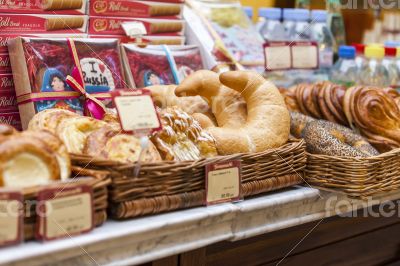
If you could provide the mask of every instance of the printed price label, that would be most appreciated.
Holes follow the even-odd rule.
[[[161,122],[152,99],[150,91],[146,90],[141,90],[119,90],[112,93],[114,103],[116,107],[120,121],[121,126],[124,131],[133,133],[137,131],[138,132],[148,131],[149,133],[156,131],[161,130]]]
[[[92,230],[94,226],[93,215],[93,199],[91,186],[83,185],[55,188],[50,188],[40,191],[38,195],[37,216],[36,238],[43,240],[52,240],[88,232]]]
[[[132,21],[134,22],[123,22],[121,25],[127,36],[132,37],[139,37],[147,34],[147,32],[145,26],[142,22],[138,22]]]
[[[264,47],[265,65],[266,71],[288,70],[295,69],[317,69],[319,66],[319,55],[318,44],[315,42],[265,42]]]
[[[0,247],[8,246],[18,244],[22,242],[23,238],[22,229],[23,231],[23,197],[20,192],[0,191]]]
[[[229,162],[224,162],[215,164],[211,164],[206,166],[206,204],[209,205],[226,202],[232,202],[237,201],[241,199],[241,165],[240,161],[231,161]]]

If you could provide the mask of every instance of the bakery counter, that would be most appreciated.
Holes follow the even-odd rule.
[[[204,247],[224,240],[236,241],[303,224],[341,213],[400,198],[400,192],[387,193],[383,196],[366,201],[350,200],[345,196],[306,187],[296,187],[249,199],[235,204],[225,204],[207,207],[202,207],[120,222],[110,221],[88,234],[66,239],[45,243],[30,242],[21,245],[0,250],[0,264],[25,265],[57,264],[68,265],[135,265],[157,260]]]

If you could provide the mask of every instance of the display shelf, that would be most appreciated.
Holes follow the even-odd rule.
[[[400,198],[400,192],[387,193],[381,197],[377,197],[373,201],[363,202],[359,200],[349,200],[344,196],[305,187],[295,187],[243,201],[235,204],[225,204],[207,207],[196,208],[121,222],[109,221],[103,226],[88,234],[66,239],[45,243],[32,242],[0,250],[0,264],[25,265],[56,264],[71,265],[131,265],[144,263],[202,247],[225,240],[235,241],[317,220],[334,215],[346,210],[342,208],[350,203],[355,210],[366,206]]]

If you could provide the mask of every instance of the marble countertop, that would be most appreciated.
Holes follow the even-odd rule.
[[[116,221],[109,221],[103,226],[86,235],[45,243],[31,242],[0,250],[0,264],[16,265],[135,265],[166,257],[202,247],[224,240],[234,241],[251,237],[317,220],[364,207],[400,198],[400,192],[387,193],[383,196],[367,201],[353,200],[341,195],[305,187],[296,187],[249,199],[235,204],[230,203],[207,207],[196,208],[120,222]]]

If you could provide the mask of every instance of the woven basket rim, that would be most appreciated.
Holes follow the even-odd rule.
[[[269,149],[261,152],[253,153],[240,153],[229,155],[219,155],[215,157],[209,158],[202,158],[198,160],[184,161],[162,161],[150,163],[141,163],[140,165],[143,167],[165,167],[166,165],[179,167],[185,166],[189,166],[195,164],[206,164],[226,160],[239,159],[244,156],[260,156],[271,153],[276,152],[290,148],[294,148],[302,146],[305,144],[304,139],[291,139],[281,147]],[[96,164],[103,164],[118,168],[119,167],[131,167],[137,165],[136,163],[122,163],[105,159],[98,158],[87,155],[78,154],[70,153],[71,159],[74,160],[84,160],[89,161],[88,164],[92,162]]]
[[[397,148],[392,150],[375,156],[363,157],[354,157],[342,156],[338,156],[319,154],[315,154],[307,152],[306,151],[307,156],[309,156],[317,158],[331,160],[331,159],[346,160],[352,160],[358,162],[369,160],[383,159],[397,155],[400,155],[400,148]]]

